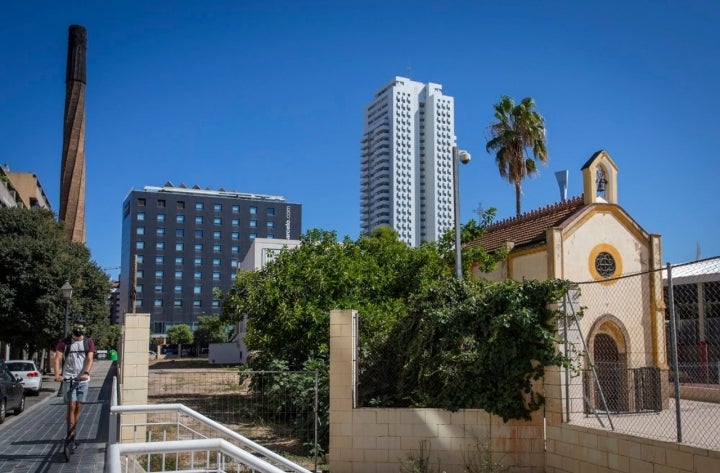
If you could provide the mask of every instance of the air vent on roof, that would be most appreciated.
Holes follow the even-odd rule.
[[[199,190],[201,189],[199,185],[195,184],[192,188],[192,189]]]
[[[164,185],[163,187],[173,187],[175,186],[171,183],[173,182],[167,181]]]
[[[563,171],[560,171],[555,173],[556,178],[559,186],[560,192],[561,201],[567,201],[567,192],[569,173],[568,169]]]

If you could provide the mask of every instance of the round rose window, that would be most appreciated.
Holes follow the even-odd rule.
[[[595,263],[595,268],[598,274],[605,278],[608,278],[614,275],[616,270],[616,265],[614,257],[610,253],[606,252],[601,252],[596,256]]]

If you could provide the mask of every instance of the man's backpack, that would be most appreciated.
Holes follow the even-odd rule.
[[[70,352],[70,349],[73,342],[72,336],[68,336],[64,341],[64,347],[65,345],[64,353],[64,357],[67,358]],[[84,350],[86,357],[89,352],[89,347],[88,338],[84,336],[83,341]]]

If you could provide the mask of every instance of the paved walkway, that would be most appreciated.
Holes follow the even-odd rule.
[[[112,380],[116,370],[112,361],[105,360],[96,360],[93,366],[87,400],[83,408],[77,438],[80,445],[67,464],[63,454],[63,441],[66,432],[65,415],[66,409],[62,397],[58,397],[53,394],[27,409],[19,415],[9,415],[0,427],[0,473],[36,472],[49,473],[61,472],[100,473],[104,468],[107,443]]]

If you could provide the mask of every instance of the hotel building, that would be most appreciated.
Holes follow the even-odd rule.
[[[232,287],[240,264],[255,238],[286,240],[297,240],[301,233],[301,204],[286,202],[285,197],[202,189],[197,186],[189,188],[168,183],[162,187],[147,186],[140,190],[131,190],[123,204],[122,248],[121,253],[120,299],[121,313],[134,312],[151,314],[151,331],[155,334],[162,334],[173,325],[186,324],[195,329],[198,315],[213,315],[221,313],[221,303],[217,290],[225,292]]]

